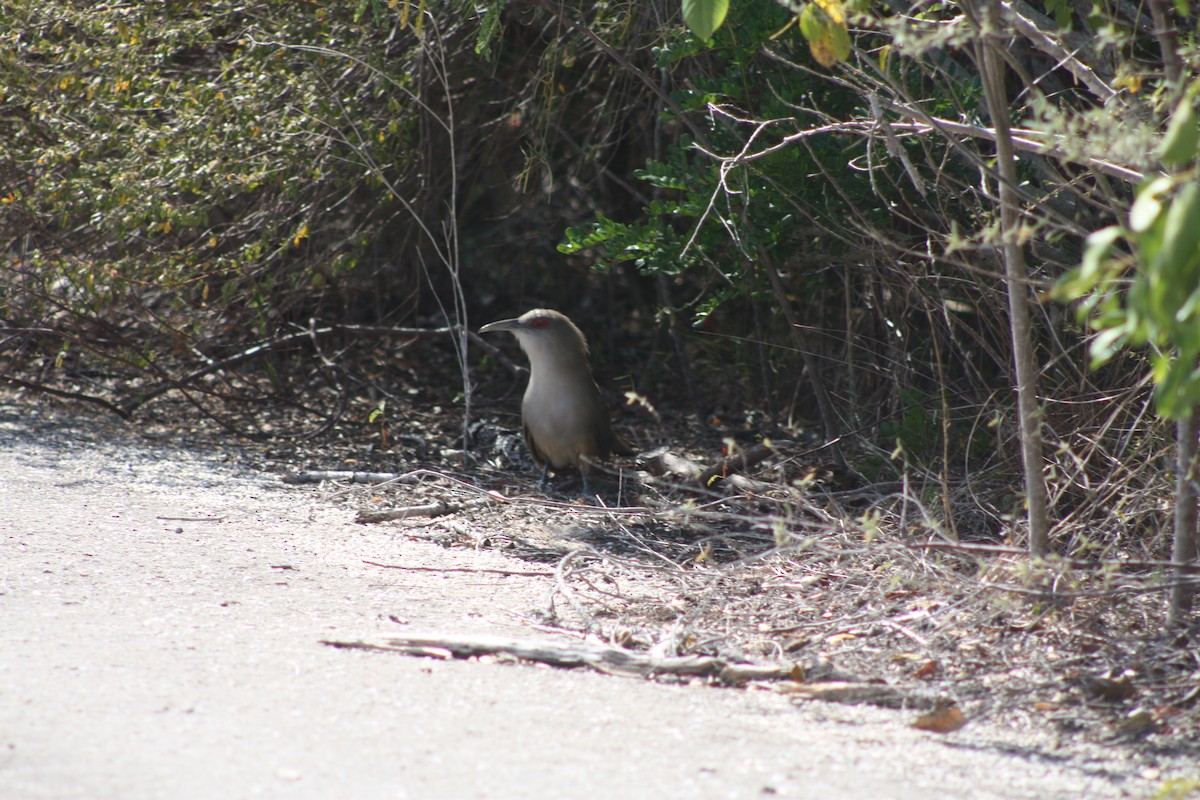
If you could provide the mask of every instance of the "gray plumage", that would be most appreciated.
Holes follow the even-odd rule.
[[[588,474],[594,464],[614,454],[632,454],[630,446],[612,429],[607,406],[591,372],[588,345],[582,332],[562,313],[547,309],[534,309],[517,318],[493,322],[481,328],[480,333],[507,331],[514,335],[530,360],[530,379],[522,401],[522,418],[524,438],[538,464],[543,466],[543,484],[550,468],[577,467],[582,474],[584,491],[589,493]]]

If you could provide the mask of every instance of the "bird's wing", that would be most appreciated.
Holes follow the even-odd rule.
[[[595,418],[602,421],[596,437],[599,458],[607,458],[610,454],[627,455],[633,455],[636,451],[617,433],[612,428],[608,405],[600,391],[597,388],[593,401],[595,405]]]

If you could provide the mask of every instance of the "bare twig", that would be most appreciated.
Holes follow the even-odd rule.
[[[360,524],[371,524],[388,521],[401,520],[414,517],[433,517],[456,513],[487,505],[499,501],[497,497],[488,496],[456,502],[444,500],[426,504],[402,507],[378,512],[372,512],[360,511],[357,515],[355,521]]]
[[[782,680],[790,678],[794,664],[772,665],[738,663],[710,656],[655,657],[621,648],[581,642],[561,644],[554,642],[506,638],[495,636],[430,636],[392,637],[379,643],[323,640],[322,644],[344,649],[365,649],[397,652],[408,655],[440,657],[469,658],[484,656],[504,656],[566,668],[587,667],[606,673],[650,678],[659,676],[704,677],[718,679],[727,683],[742,683],[748,680]]]
[[[530,577],[552,577],[556,574],[551,571],[493,569],[485,568],[447,567],[424,567],[418,566],[385,564],[364,560],[364,564],[383,568],[410,571],[449,573],[466,573],[493,574],[505,576]]]

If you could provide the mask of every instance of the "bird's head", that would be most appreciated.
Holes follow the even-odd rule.
[[[506,331],[515,335],[534,368],[540,363],[546,363],[582,360],[585,365],[588,349],[585,337],[569,318],[557,311],[546,309],[534,309],[517,318],[493,322],[481,327],[480,333]]]

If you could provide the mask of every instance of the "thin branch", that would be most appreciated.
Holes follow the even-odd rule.
[[[555,572],[546,570],[520,570],[456,567],[427,567],[407,565],[385,564],[364,559],[364,564],[386,569],[446,573],[492,574],[506,576],[533,577],[554,577]]]
[[[1044,471],[1041,416],[1037,393],[1037,369],[1034,361],[1024,252],[1019,241],[1019,204],[1016,189],[1018,181],[1012,141],[1009,135],[1009,110],[1005,94],[1002,63],[997,45],[988,38],[998,16],[999,0],[984,0],[985,26],[977,26],[979,54],[977,58],[982,74],[985,94],[996,132],[997,168],[1002,179],[999,188],[1002,247],[1005,265],[1022,453],[1030,553],[1043,556],[1049,549],[1048,493]]]

